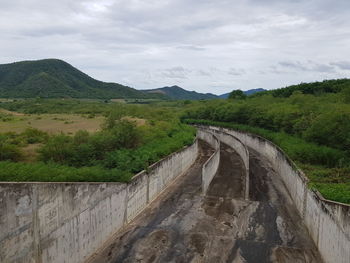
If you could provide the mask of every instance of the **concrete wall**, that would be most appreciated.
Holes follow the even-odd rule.
[[[299,170],[296,166],[281,149],[269,141],[259,136],[232,130],[219,128],[210,126],[211,130],[222,131],[228,133],[242,141],[247,146],[257,151],[266,157],[271,163],[276,171],[282,178],[294,202],[308,229],[310,234],[318,248],[325,262],[350,263],[350,206],[348,205],[326,200],[318,193],[311,190],[307,187],[308,180],[301,170]]]
[[[207,131],[208,130],[200,129],[201,128],[197,129],[197,138],[201,139],[208,143],[214,150],[214,152],[210,157],[205,163],[202,168],[202,191],[205,196],[211,182],[218,170],[220,162],[220,142],[212,133]]]
[[[211,129],[209,132],[213,134],[214,136],[215,137],[219,139],[219,141],[226,144],[234,149],[242,159],[245,170],[245,176],[246,180],[245,185],[245,198],[248,199],[249,197],[249,152],[246,146],[242,141],[228,133],[223,130]],[[198,126],[199,130],[206,131],[208,132],[208,129],[202,129]]]
[[[21,262],[68,263],[83,262],[113,234],[133,219],[177,177],[187,170],[194,162],[198,154],[197,140],[193,145],[173,154],[151,166],[149,174],[144,171],[135,176],[129,184],[117,183],[0,183],[0,262]]]
[[[216,173],[219,166],[220,160],[220,142],[222,142],[233,148],[238,154],[242,159],[245,170],[245,176],[246,180],[245,185],[245,198],[248,199],[249,195],[249,152],[247,148],[244,143],[237,138],[226,132],[213,129],[209,130],[205,127],[197,126],[197,137],[207,142],[215,149],[216,149],[214,153],[207,161],[203,166],[202,177],[202,183],[203,193],[205,194],[210,184]]]

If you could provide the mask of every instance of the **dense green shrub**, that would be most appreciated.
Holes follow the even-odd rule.
[[[319,144],[323,144],[346,150],[350,152],[350,112],[345,112],[340,110],[336,112],[331,112],[321,115],[317,118],[315,120],[310,127],[308,127],[304,133],[304,137],[309,140],[315,142]]]
[[[6,161],[8,162],[0,162],[0,181],[31,181],[54,182],[126,182],[133,176],[129,172],[115,169],[104,169],[98,166],[77,168],[51,163],[16,163]]]
[[[42,143],[48,140],[49,136],[46,132],[33,128],[27,128],[25,131],[20,134],[20,137],[24,139],[26,143],[31,144],[38,143]]]
[[[78,167],[83,166],[92,166],[99,160],[103,160],[107,153],[113,150],[125,148],[128,149],[137,147],[140,142],[140,134],[134,123],[125,120],[121,120],[109,129],[106,129],[91,135],[85,131],[79,131],[72,137],[64,134],[54,135],[49,138],[47,142],[39,151],[41,160],[45,162],[53,161],[59,163]]]
[[[5,160],[14,161],[20,161],[22,158],[22,154],[18,146],[9,144],[5,142],[0,138],[0,161],[7,161]]]
[[[145,135],[142,141],[142,145],[137,144],[137,147],[128,147],[135,146],[134,142],[128,141],[133,139],[132,132],[127,134],[129,136],[119,139],[112,136],[121,136],[120,132],[130,125],[122,121],[127,126],[118,129],[118,125],[109,130],[104,130],[95,134],[90,134],[85,131],[79,131],[73,136],[68,136],[64,134],[55,135],[50,137],[45,145],[40,149],[40,155],[43,162],[33,163],[26,163],[0,162],[0,181],[127,181],[135,174],[145,169],[151,164],[181,148],[192,143],[196,130],[189,126],[178,123],[156,123],[148,128],[144,127],[140,127],[136,134],[141,134]],[[134,125],[132,129],[137,129]]]
[[[189,119],[184,121],[191,124],[197,124],[212,125],[235,129],[252,133],[257,134],[273,142],[282,148],[293,160],[308,164],[323,165],[328,167],[345,166],[350,165],[350,161],[346,153],[340,150],[318,145],[313,143],[308,142],[300,138],[283,133],[274,132],[264,129],[249,126],[230,123],[218,122],[211,121],[205,120],[199,120]]]
[[[14,119],[12,115],[11,117],[11,115],[0,112],[0,121],[5,122],[10,121]]]

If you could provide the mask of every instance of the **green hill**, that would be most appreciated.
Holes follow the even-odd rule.
[[[161,94],[170,97],[171,99],[180,100],[193,100],[210,99],[214,99],[219,97],[215,95],[210,93],[203,94],[205,93],[198,93],[194,91],[189,91],[177,86],[173,86],[169,87],[165,87],[156,89],[146,90],[145,91],[150,94]]]
[[[97,98],[101,99],[118,98],[157,98],[164,97],[157,94],[150,94],[116,83],[108,83],[96,80],[63,61],[55,59],[47,59],[35,61],[26,61],[0,65],[0,97],[5,98],[31,98],[35,97],[52,98],[62,97],[85,98]]]
[[[266,94],[271,94],[275,97],[279,97],[283,98],[289,97],[295,92],[299,92],[303,94],[317,95],[321,95],[327,93],[338,93],[345,89],[350,87],[350,79],[335,79],[333,80],[326,80],[317,82],[307,83],[303,83],[296,85],[294,85],[283,88],[267,91],[257,94],[258,96]]]

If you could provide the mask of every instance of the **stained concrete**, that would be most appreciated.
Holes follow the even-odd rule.
[[[197,139],[193,144],[178,151],[166,157],[133,177],[129,183],[92,183],[88,182],[66,183],[28,183],[0,182],[0,263],[80,263],[86,260],[109,239],[111,235],[121,229],[130,222],[154,199],[188,169],[194,162],[198,155]]]
[[[214,150],[214,152],[207,161],[203,164],[202,171],[202,194],[206,194],[210,184],[216,174],[219,167],[220,159],[220,142],[218,138],[212,134],[212,132],[206,130],[198,129],[197,130],[197,138],[202,140],[208,143]]]
[[[300,218],[286,189],[280,178],[259,154],[252,150],[250,160],[250,189],[249,200],[245,200],[244,186],[245,182],[244,164],[235,152],[225,144],[221,144],[221,158],[218,172],[209,187],[207,195],[203,196],[201,192],[201,168],[212,152],[205,143],[201,143],[200,157],[185,175],[177,179],[175,183],[130,224],[125,229],[114,236],[103,250],[99,251],[89,262],[199,262],[318,262],[322,262],[316,248]]]
[[[308,187],[308,179],[304,174],[283,151],[277,146],[263,137],[245,132],[211,126],[209,130],[214,130],[230,134],[243,142],[246,146],[259,152],[260,156],[264,156],[276,172],[277,176],[281,178],[285,185],[293,201],[294,206],[303,219],[304,224],[305,224],[312,239],[315,243],[324,261],[328,263],[350,263],[350,205],[327,200],[318,192]]]

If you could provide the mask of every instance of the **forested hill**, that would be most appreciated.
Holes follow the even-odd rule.
[[[260,96],[266,94],[271,94],[275,97],[282,97],[286,98],[291,96],[295,92],[299,92],[303,94],[320,95],[326,93],[338,93],[346,89],[350,88],[350,79],[338,79],[334,80],[325,80],[321,82],[303,83],[296,85],[294,85],[283,88],[267,91],[260,93],[254,95]]]
[[[98,98],[102,99],[115,98],[158,98],[163,96],[155,94],[150,94],[116,83],[108,83],[96,80],[90,77],[86,74],[80,71],[64,61],[55,59],[46,59],[35,61],[26,61],[0,65],[0,97],[5,98],[9,97],[16,98],[31,98],[35,97],[50,98],[68,97],[77,98]]]
[[[193,100],[210,99],[214,99],[219,97],[215,95],[210,93],[203,94],[205,93],[198,93],[194,91],[189,91],[182,88],[178,86],[173,86],[169,87],[165,87],[156,89],[146,90],[145,91],[150,94],[162,94],[167,96],[171,98],[171,99],[180,100]]]

